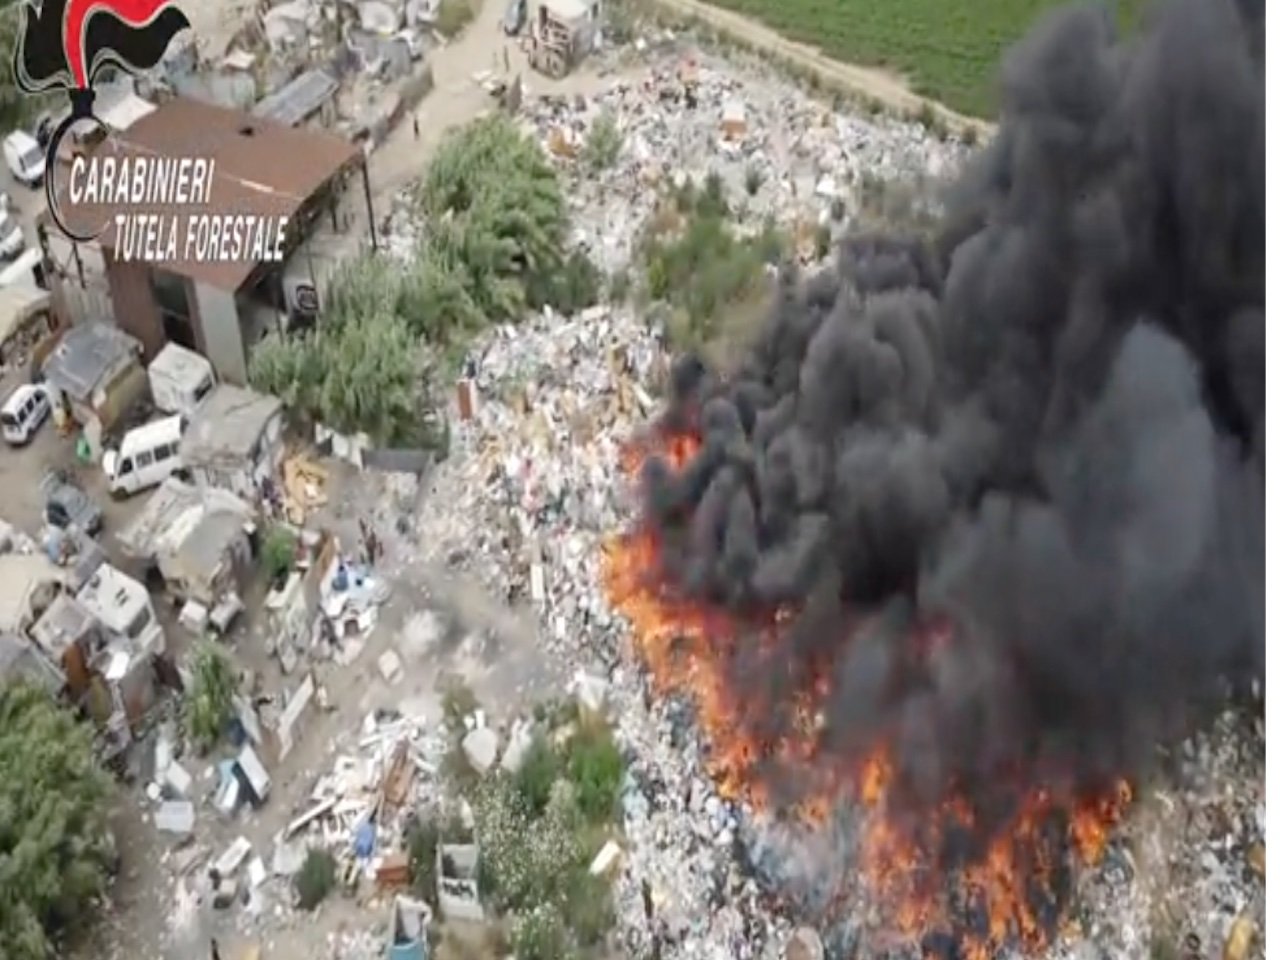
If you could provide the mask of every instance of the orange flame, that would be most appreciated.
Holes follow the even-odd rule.
[[[657,694],[688,694],[708,746],[708,771],[723,796],[766,807],[772,798],[762,768],[766,759],[795,764],[796,769],[818,769],[806,783],[809,794],[791,803],[792,812],[811,824],[825,821],[840,794],[852,795],[865,811],[858,870],[889,909],[893,924],[901,934],[918,938],[937,930],[953,931],[967,960],[989,960],[1001,944],[1015,940],[1033,949],[1045,947],[1052,934],[1040,919],[1033,899],[1058,908],[1052,878],[1066,856],[1061,841],[1051,846],[1045,826],[1056,815],[1066,814],[1066,830],[1082,863],[1094,864],[1102,854],[1110,831],[1123,815],[1133,796],[1128,783],[1120,782],[1105,797],[1057,797],[1045,789],[1028,790],[1016,814],[962,870],[958,879],[961,900],[981,905],[985,919],[981,932],[956,931],[937,885],[946,870],[940,861],[944,830],[973,828],[976,814],[963,796],[952,796],[921,824],[909,828],[891,814],[888,801],[896,772],[888,747],[880,746],[841,771],[822,768],[832,760],[816,756],[821,720],[806,703],[790,704],[795,719],[787,735],[772,742],[751,732],[750,707],[728,679],[741,624],[725,612],[686,599],[664,583],[659,540],[655,532],[643,528],[611,539],[605,546],[603,576],[606,593],[614,608],[631,622],[634,650],[650,672]],[[623,452],[623,468],[634,477],[648,456],[660,456],[677,471],[687,465],[699,450],[699,438],[686,434],[660,434]],[[787,617],[781,613],[764,626],[764,645]],[[820,702],[826,678],[814,679],[815,702]],[[944,642],[932,628],[920,640],[927,644]]]

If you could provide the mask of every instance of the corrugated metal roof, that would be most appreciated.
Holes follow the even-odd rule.
[[[119,328],[104,322],[90,322],[76,325],[67,331],[51,354],[45,360],[43,369],[48,382],[82,403],[91,400],[94,390],[142,352],[140,344]]]
[[[59,668],[50,662],[27,640],[9,633],[0,633],[0,680],[24,680],[55,693],[65,684],[65,677]]]
[[[237,516],[242,523],[252,518],[253,508],[229,492],[214,488],[200,489],[171,477],[164,481],[129,525],[116,533],[116,540],[127,553],[137,559],[150,559],[159,554],[179,548],[206,513],[227,513]]]
[[[0,287],[0,343],[2,343],[40,311],[47,308],[50,302],[50,292],[33,287],[12,286]]]
[[[194,465],[224,458],[248,457],[257,445],[271,418],[281,410],[283,405],[278,398],[229,384],[220,384],[203,402],[193,415],[181,444],[181,455],[185,464]]]
[[[263,98],[252,110],[254,116],[271,119],[289,126],[296,126],[317,110],[334,95],[339,86],[338,81],[323,70],[315,69],[300,74],[283,87]]]
[[[206,204],[130,206],[131,214],[183,214],[188,216],[242,214],[266,217],[295,215],[302,205],[345,167],[353,164],[363,155],[360,147],[335,135],[306,127],[291,127],[274,120],[194,100],[175,97],[136,121],[128,130],[103,142],[96,150],[104,155],[135,156],[203,157],[214,160],[214,174],[210,200]],[[168,271],[231,292],[237,292],[258,265],[248,261],[201,261],[178,259],[157,263]],[[77,232],[95,232],[118,211],[113,204],[71,205],[64,196],[61,206],[69,226]],[[110,251],[115,231],[107,230],[98,241]],[[183,244],[179,244],[179,258],[184,257]]]

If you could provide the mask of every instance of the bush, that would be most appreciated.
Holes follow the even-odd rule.
[[[420,417],[421,385],[418,342],[401,319],[384,306],[374,305],[377,311],[331,323],[323,316],[317,329],[299,336],[269,335],[254,348],[249,367],[250,380],[255,388],[279,396],[290,408],[343,433],[367,432],[376,442],[387,443],[414,433]]]
[[[304,863],[294,878],[294,885],[298,907],[303,910],[311,911],[325,899],[334,887],[337,875],[337,864],[332,854],[324,850],[313,848],[308,850]]]
[[[560,313],[570,315],[598,303],[601,281],[600,272],[588,255],[580,249],[575,249],[566,262],[549,302]]]
[[[442,693],[442,708],[445,726],[451,738],[456,740],[464,737],[467,732],[466,720],[479,709],[479,701],[473,690],[459,677],[450,677],[445,681]]]
[[[550,799],[553,787],[561,772],[560,759],[542,734],[538,734],[534,739],[515,777],[515,786],[530,815],[536,817],[544,812]]]
[[[429,165],[418,198],[428,224],[428,239],[433,256],[457,269],[471,302],[488,320],[517,320],[525,308],[550,302],[565,261],[566,209],[560,185],[540,146],[522,133],[508,117],[496,115],[472,122],[445,142]]]
[[[517,916],[512,934],[512,946],[517,960],[574,960],[578,955],[572,944],[568,928],[558,911],[548,904],[541,904]]]
[[[435,25],[437,30],[445,37],[451,39],[457,36],[474,19],[476,12],[472,0],[442,0],[437,13]]]
[[[579,839],[580,820],[571,785],[556,783],[542,817],[532,817],[515,786],[505,777],[487,779],[475,796],[476,836],[481,855],[479,880],[482,894],[500,910],[523,910],[545,902],[555,902],[562,896],[567,882],[586,855]]]
[[[92,901],[101,893],[114,866],[115,850],[107,822],[112,800],[112,781],[94,757],[91,729],[42,690],[18,682],[0,683],[0,906],[0,954],[8,960],[39,960],[62,955],[52,941],[69,927],[90,916]]]
[[[601,878],[592,876],[584,869],[580,869],[571,876],[565,901],[565,919],[577,942],[585,947],[593,947],[603,942],[616,919],[610,884]]]
[[[620,155],[624,140],[614,115],[606,110],[597,115],[588,132],[581,157],[592,170],[599,172],[614,166]]]
[[[668,330],[679,349],[698,349],[719,336],[724,318],[763,290],[763,264],[778,261],[783,253],[782,237],[769,225],[755,238],[738,238],[723,219],[727,207],[718,178],[709,177],[703,190],[685,198],[678,190],[672,197],[676,206],[690,208],[680,233],[672,240],[659,231],[657,219],[641,246],[649,297],[669,301],[682,321]]]
[[[297,536],[288,526],[276,525],[266,537],[262,550],[262,568],[272,583],[281,580],[294,568],[297,545]]]
[[[567,770],[574,788],[577,807],[590,821],[599,822],[610,819],[614,814],[625,770],[625,764],[608,727],[602,724],[590,724],[579,728],[567,744]]]
[[[206,751],[220,739],[231,715],[236,687],[236,677],[231,661],[214,642],[206,641],[197,648],[194,664],[192,686],[187,695],[185,709],[188,732],[199,750]]]
[[[440,826],[433,816],[417,821],[406,833],[405,844],[409,860],[411,883],[414,895],[434,908],[438,908],[438,894],[436,870],[436,858],[441,836]]]
[[[630,272],[625,268],[621,268],[613,273],[609,280],[608,291],[609,302],[616,305],[620,305],[626,302],[630,289]]]

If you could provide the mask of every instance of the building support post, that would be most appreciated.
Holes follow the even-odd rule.
[[[376,226],[374,216],[370,182],[366,158],[361,161],[361,172],[366,203],[372,251],[377,252],[378,247]]]

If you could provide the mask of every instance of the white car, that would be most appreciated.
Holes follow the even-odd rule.
[[[24,384],[15,389],[0,410],[0,429],[6,442],[13,446],[23,445],[29,442],[52,410],[46,390],[42,386],[31,384]]]
[[[14,218],[7,210],[0,208],[0,259],[10,261],[17,257],[25,249],[25,239],[21,227]]]
[[[17,130],[10,133],[5,139],[3,145],[5,161],[14,177],[20,182],[34,188],[42,183],[45,171],[45,154],[34,137],[22,130]]]

